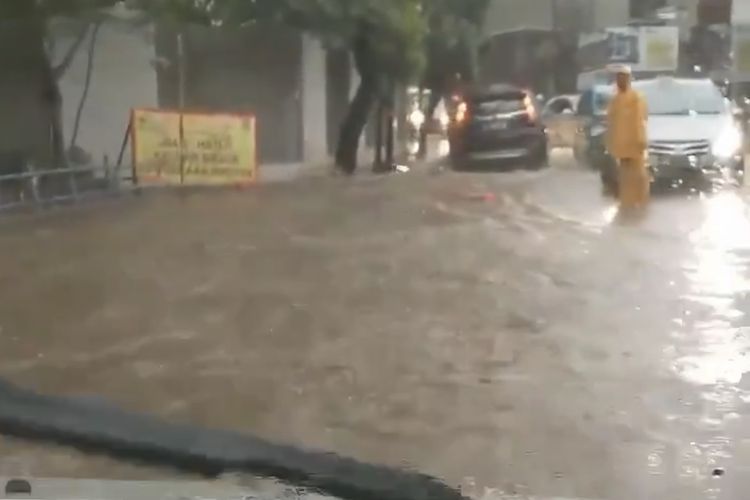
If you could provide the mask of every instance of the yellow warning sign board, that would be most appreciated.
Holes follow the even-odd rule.
[[[132,112],[132,144],[135,173],[140,183],[208,185],[235,184],[245,184],[254,182],[257,174],[256,129],[255,118],[248,114],[233,114],[183,113],[165,110],[137,109]]]

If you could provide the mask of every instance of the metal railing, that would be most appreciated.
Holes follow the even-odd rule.
[[[26,208],[41,208],[68,203],[73,203],[86,199],[98,198],[110,196],[131,190],[137,185],[132,174],[124,175],[120,167],[94,166],[58,168],[50,169],[38,169],[27,163],[18,171],[0,175],[0,212]]]

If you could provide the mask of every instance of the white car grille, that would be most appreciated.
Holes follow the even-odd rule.
[[[652,141],[649,145],[649,154],[655,155],[674,156],[702,156],[707,155],[710,151],[710,144],[708,140],[698,140],[696,141]]]

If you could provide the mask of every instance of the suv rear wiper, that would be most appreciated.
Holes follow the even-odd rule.
[[[76,448],[88,453],[101,453],[120,460],[173,467],[180,470],[212,477],[228,472],[241,472],[268,477],[347,500],[467,500],[459,491],[432,477],[419,473],[365,463],[333,454],[273,443],[259,438],[234,432],[170,423],[151,417],[133,413],[110,406],[64,397],[45,396],[20,388],[0,379],[0,434],[37,441],[50,442]]]

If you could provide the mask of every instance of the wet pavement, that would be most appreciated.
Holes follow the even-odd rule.
[[[247,190],[157,194],[0,220],[0,376],[41,391],[90,398],[105,397],[123,406],[182,421],[241,430],[290,443],[333,450],[365,460],[418,468],[479,497],[499,493],[553,497],[640,499],[740,498],[750,484],[750,212],[744,192],[730,189],[710,197],[679,195],[657,197],[643,220],[620,220],[611,200],[601,197],[597,175],[573,166],[560,166],[543,172],[456,173],[434,169],[374,178],[320,178]],[[66,451],[0,440],[0,475],[20,472],[45,477],[159,478],[169,471],[141,469]]]

